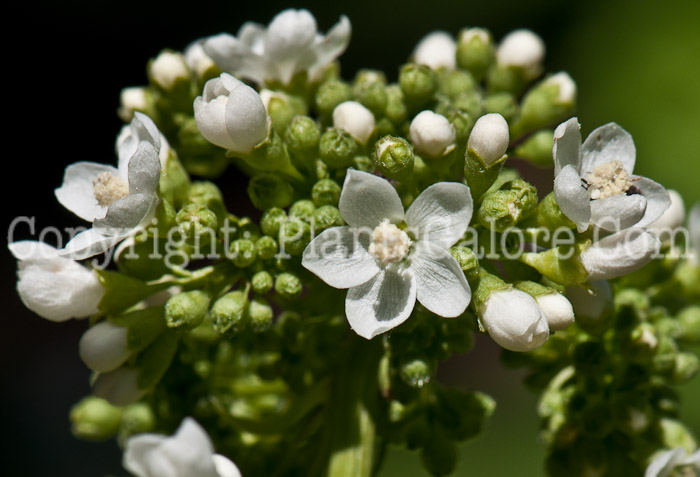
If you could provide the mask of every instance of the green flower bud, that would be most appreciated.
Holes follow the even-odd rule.
[[[574,108],[576,100],[576,85],[568,74],[562,72],[554,75],[542,81],[532,88],[524,97],[521,104],[521,113],[519,119],[513,126],[514,136],[518,136],[526,132],[549,126],[553,123],[557,123],[570,116]]]
[[[677,448],[694,449],[698,446],[696,442],[688,428],[680,422],[676,420],[668,418],[662,418],[659,422],[661,433],[661,437],[664,447],[671,449]]]
[[[307,116],[298,115],[294,117],[285,132],[284,138],[288,148],[294,154],[307,155],[316,154],[319,145],[321,134],[320,129],[314,120]]]
[[[174,98],[182,99],[186,98],[192,100],[189,94],[190,86],[190,72],[184,57],[181,53],[168,50],[163,50],[156,58],[149,61],[147,71],[150,82]]]
[[[508,122],[516,115],[518,106],[516,98],[511,93],[505,92],[499,92],[497,93],[492,93],[486,96],[484,104],[484,109],[486,113],[500,113]],[[551,154],[551,147],[550,149],[550,156]]]
[[[375,151],[374,155],[377,166],[386,177],[398,180],[404,180],[410,176],[413,170],[414,164],[414,155],[413,148],[404,138],[393,136],[385,136],[375,143]]]
[[[119,430],[122,412],[120,408],[111,405],[105,400],[93,396],[89,396],[84,398],[73,407],[70,412],[70,418],[72,426],[72,433],[77,437],[81,439],[97,441],[105,440],[114,436]]]
[[[451,98],[455,98],[464,92],[475,89],[476,83],[474,79],[470,73],[465,71],[459,70],[442,69],[438,73],[438,91],[443,94]]]
[[[279,235],[279,243],[281,252],[294,256],[301,255],[311,239],[311,231],[308,223],[297,219],[290,219],[281,224]]]
[[[286,298],[298,298],[301,294],[303,290],[303,286],[301,280],[296,275],[286,272],[278,275],[275,281],[275,291],[280,295]]]
[[[205,292],[198,290],[183,292],[173,296],[168,300],[165,306],[165,311],[166,323],[169,328],[177,330],[190,330],[198,326],[204,318],[207,312],[210,301],[210,296]]]
[[[547,278],[562,285],[573,286],[586,282],[588,276],[588,272],[580,261],[579,256],[582,250],[587,244],[579,244],[571,246],[558,246],[542,252],[536,253],[524,253],[520,255],[519,260],[534,268]]]
[[[274,207],[283,208],[287,207],[293,201],[293,191],[290,184],[275,174],[269,173],[262,173],[250,179],[247,191],[250,198],[254,206],[260,210],[266,210]]]
[[[350,86],[346,83],[339,80],[331,80],[321,84],[316,92],[315,99],[316,108],[321,116],[330,117],[335,107],[344,102],[352,99],[352,91]]]
[[[358,144],[354,138],[347,132],[343,130],[335,128],[331,128],[322,134],[319,146],[319,154],[324,163],[331,168],[342,168],[350,166],[355,155],[358,149]]]
[[[681,327],[682,333],[682,339],[691,342],[700,342],[700,306],[689,306],[681,311],[678,315],[677,319]]]
[[[252,240],[244,239],[239,239],[232,242],[229,248],[228,258],[238,267],[243,268],[247,267],[253,264],[257,257],[257,252],[255,244]]]
[[[316,206],[331,205],[336,206],[339,201],[341,190],[341,188],[338,183],[330,179],[320,179],[313,187],[311,193],[312,200]]]
[[[375,169],[374,161],[366,155],[358,155],[353,158],[353,162],[352,167],[358,170],[366,172],[373,172]]]
[[[406,360],[399,365],[399,375],[405,383],[412,387],[421,388],[430,381],[432,376],[435,371],[434,364],[421,358],[413,358]]]
[[[192,182],[188,190],[187,195],[186,202],[204,206],[214,212],[220,220],[226,216],[226,208],[224,204],[223,196],[220,190],[214,183],[207,181],[198,181],[196,182]]]
[[[562,212],[557,202],[553,192],[547,195],[540,203],[537,208],[536,215],[538,225],[554,231],[560,228],[575,229],[576,225]]]
[[[386,77],[382,72],[371,70],[361,70],[356,75],[352,89],[352,93],[355,99],[366,107],[373,113],[378,116],[383,115],[388,102],[388,96],[386,90]]]
[[[523,91],[527,84],[527,81],[524,77],[520,69],[509,67],[502,65],[496,65],[488,71],[486,81],[488,90],[492,92],[509,92],[518,95]]]
[[[251,285],[254,292],[260,294],[265,294],[271,290],[274,284],[274,280],[272,276],[269,272],[265,271],[260,271],[255,274],[251,279]]]
[[[430,101],[437,90],[438,84],[435,72],[429,66],[414,64],[407,64],[401,67],[399,74],[399,84],[407,102],[411,104],[415,107],[419,107]]]
[[[262,260],[267,260],[272,259],[276,255],[278,250],[278,246],[276,241],[273,237],[265,235],[267,236],[260,237],[255,243],[255,246],[257,257]],[[279,233],[279,230],[276,232]]]
[[[495,57],[495,51],[490,33],[484,29],[476,28],[462,30],[459,34],[457,44],[456,59],[459,67],[467,70],[473,75],[476,80],[480,81],[484,76],[494,61]]]
[[[277,207],[272,207],[265,211],[260,221],[261,228],[264,234],[274,237],[278,235],[282,223],[287,220],[287,215],[285,211]]]
[[[470,133],[476,121],[467,113],[457,108],[452,108],[444,114],[452,125],[454,129],[456,141],[459,143],[463,143],[467,141]]]
[[[527,138],[524,142],[515,149],[515,155],[525,159],[534,164],[544,166],[552,166],[553,130],[541,130]]]
[[[328,228],[336,226],[341,226],[345,224],[344,220],[338,208],[331,205],[324,205],[314,211],[313,218],[314,232],[317,234]]]
[[[217,215],[204,205],[194,204],[188,204],[179,211],[176,216],[176,221],[179,228],[189,241],[206,233],[210,234],[217,228],[218,222]]]
[[[696,375],[700,367],[700,363],[697,356],[695,354],[687,352],[681,352],[675,355],[675,366],[672,378],[674,383],[681,384],[687,382]]]
[[[120,441],[123,441],[132,435],[150,432],[154,430],[156,423],[156,418],[152,408],[147,404],[143,402],[139,402],[128,406],[123,409],[119,434]]]
[[[214,328],[218,333],[222,334],[230,332],[237,333],[243,330],[247,323],[247,316],[245,312],[248,302],[247,293],[238,290],[227,293],[216,301],[211,308],[210,315],[212,319]]]
[[[145,87],[127,87],[120,90],[119,106],[117,112],[120,119],[125,123],[130,122],[133,118],[136,111],[141,112],[152,118],[156,117],[155,105],[157,94],[153,89]]]
[[[475,120],[482,116],[483,110],[483,99],[481,95],[477,90],[462,93],[454,99],[451,106],[465,112]]]
[[[267,301],[261,298],[255,298],[249,303],[248,312],[251,326],[254,332],[263,332],[270,328],[274,317],[274,313],[272,308]]]
[[[289,209],[289,217],[307,221],[308,222],[312,216],[315,209],[316,208],[313,201],[304,199],[306,200],[300,200],[292,204],[292,205]]]
[[[503,189],[488,193],[484,197],[478,212],[478,217],[479,223],[485,227],[499,232],[503,232],[507,229],[516,225],[521,219],[525,218],[534,211],[537,204],[537,193],[534,187],[525,182],[518,180],[503,186]]]
[[[264,89],[260,92],[260,97],[271,120],[273,126],[279,134],[283,134],[295,116],[306,114],[307,110],[305,102],[301,98],[281,92]]]
[[[387,118],[395,124],[400,124],[406,120],[408,113],[407,111],[403,93],[399,85],[393,84],[386,87],[387,99],[386,107],[384,113]]]
[[[457,261],[463,271],[468,272],[478,271],[478,267],[479,263],[478,258],[472,249],[468,247],[456,245],[450,248],[450,252]]]

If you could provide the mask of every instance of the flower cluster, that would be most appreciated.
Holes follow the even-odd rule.
[[[165,50],[148,64],[149,85],[124,89],[119,114],[126,124],[116,140],[117,166],[82,162],[67,166],[57,201],[92,225],[58,249],[42,242],[16,241],[9,248],[18,260],[18,292],[29,309],[52,321],[92,317],[79,345],[80,357],[93,372],[92,394],[76,405],[71,414],[75,434],[88,440],[117,436],[124,449],[124,467],[135,476],[192,476],[231,477],[243,475],[372,475],[381,456],[374,451],[391,442],[419,449],[426,470],[444,476],[456,466],[456,443],[476,436],[495,405],[487,395],[446,387],[435,380],[439,361],[470,350],[475,333],[487,334],[513,363],[532,367],[535,384],[544,391],[542,408],[553,476],[575,467],[586,475],[624,464],[639,471],[659,447],[696,449],[691,437],[667,440],[664,426],[677,426],[671,400],[659,397],[696,372],[698,359],[681,347],[698,339],[699,208],[691,212],[691,235],[684,241],[667,232],[681,224],[685,215],[681,197],[653,181],[633,174],[636,150],[630,134],[614,123],[596,128],[582,144],[578,119],[573,117],[578,89],[568,73],[544,74],[544,43],[534,32],[518,29],[496,42],[486,29],[468,27],[457,35],[436,31],[420,41],[392,84],[381,70],[359,70],[351,81],[342,78],[336,61],[348,45],[351,27],[345,16],[323,36],[308,10],[284,10],[266,26],[246,22],[235,36],[225,33],[194,41],[183,53]],[[246,180],[249,204],[225,204],[229,184],[212,182],[230,165]],[[635,448],[578,466],[596,438]],[[511,157],[539,166],[554,190],[541,195]],[[115,266],[107,269],[79,262],[106,253]],[[651,469],[692,462],[665,453]],[[656,254],[678,246],[685,252],[651,262]]]

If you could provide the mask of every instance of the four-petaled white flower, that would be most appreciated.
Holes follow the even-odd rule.
[[[241,477],[241,473],[235,464],[226,457],[215,453],[211,441],[205,431],[194,419],[187,417],[183,421],[173,436],[169,436],[148,433],[138,434],[127,439],[123,459],[123,466],[136,477]]]
[[[346,297],[345,310],[350,325],[358,335],[370,339],[397,326],[407,319],[414,308],[416,299],[428,310],[443,317],[456,317],[463,313],[471,300],[471,290],[460,267],[448,249],[457,242],[467,229],[473,212],[473,204],[469,188],[461,183],[441,182],[428,187],[415,200],[406,212],[397,192],[388,181],[372,174],[349,169],[340,196],[339,209],[348,226],[330,228],[323,232],[310,243],[303,254],[302,265],[334,288],[349,289]]]
[[[216,64],[223,71],[240,76],[261,84],[267,81],[279,81],[287,85],[296,73],[306,70],[311,78],[320,73],[334,60],[344,52],[350,39],[351,27],[347,17],[342,16],[340,20],[325,36],[318,33],[316,21],[313,15],[306,10],[287,9],[276,15],[267,28],[259,24],[251,22],[244,23],[236,36],[224,33],[204,39],[203,47],[206,53]]]
[[[580,232],[586,231],[591,223],[604,230],[616,231],[633,226],[647,227],[660,217],[670,204],[670,196],[663,186],[647,178],[633,175],[636,156],[636,151],[631,135],[614,122],[595,129],[581,145],[580,125],[577,118],[571,118],[557,127],[554,134],[553,154],[555,169],[554,192],[556,200],[563,213],[576,224]]]
[[[700,450],[688,455],[684,448],[675,448],[670,450],[664,451],[658,454],[649,465],[645,471],[644,477],[668,477],[676,468],[687,468],[693,473],[687,475],[697,475],[697,472],[700,472]]]
[[[25,306],[42,317],[51,321],[60,322],[73,318],[85,318],[98,312],[98,305],[104,293],[103,287],[93,271],[72,260],[59,256],[59,251],[50,245],[36,241],[17,241],[8,245],[10,251],[18,261],[18,277],[17,290]]]
[[[152,220],[159,200],[157,192],[161,168],[159,153],[162,147],[161,133],[149,118],[141,113],[136,113],[128,129],[123,130],[117,143],[119,161],[118,168],[103,164],[88,162],[74,163],[66,168],[62,186],[54,191],[61,204],[84,220],[92,222],[93,227],[78,234],[59,252],[63,256],[78,260],[87,258],[104,252],[124,239],[139,232]]]

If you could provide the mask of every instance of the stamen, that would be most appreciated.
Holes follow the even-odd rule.
[[[379,260],[384,263],[395,263],[403,259],[408,253],[412,242],[406,233],[385,219],[376,227],[372,233],[372,242],[369,247],[369,253]]]
[[[105,207],[128,195],[129,191],[128,184],[122,179],[108,172],[104,172],[99,174],[93,182],[93,189],[94,195],[99,205]]]
[[[593,171],[588,178],[583,180],[587,182],[591,200],[601,199],[624,193],[628,191],[632,185],[629,175],[620,161],[614,160],[598,165]]]

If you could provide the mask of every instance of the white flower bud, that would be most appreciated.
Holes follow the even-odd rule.
[[[146,93],[146,88],[142,87],[129,87],[121,90],[120,95],[120,105],[118,110],[118,114],[121,119],[126,122],[131,121],[135,111],[146,111],[148,105]]]
[[[189,81],[189,70],[185,61],[185,57],[179,53],[164,51],[157,56],[150,65],[150,76],[160,87],[169,92],[174,86],[176,82],[182,80]]]
[[[333,124],[335,128],[344,130],[359,142],[365,145],[374,130],[375,124],[375,119],[372,113],[366,107],[359,103],[354,101],[347,101],[338,105],[333,111]]]
[[[477,37],[485,44],[491,43],[491,37],[488,31],[482,28],[477,28],[475,27],[462,30],[459,35],[458,41],[461,43],[466,43],[470,42],[473,38]]]
[[[595,280],[615,278],[632,272],[647,264],[660,249],[661,243],[654,234],[641,228],[629,228],[604,238],[597,242],[593,243],[579,255],[581,262],[588,273],[588,279]]]
[[[243,154],[251,152],[256,145],[262,142],[268,137],[270,122],[262,100],[256,91],[229,74],[223,73],[220,77],[211,79],[205,84],[203,95],[196,98],[194,104],[195,121],[200,132],[209,142],[233,152]]]
[[[576,98],[577,88],[575,83],[568,73],[564,72],[560,72],[551,76],[544,81],[545,84],[556,84],[559,88],[559,95],[558,93],[557,101],[562,104],[573,104]]]
[[[104,399],[114,406],[126,406],[139,400],[142,396],[146,394],[147,390],[138,388],[139,368],[133,368],[121,367],[109,372],[99,374],[93,385],[93,394],[97,397]]]
[[[491,113],[480,117],[475,124],[470,134],[468,142],[468,147],[488,165],[492,164],[502,157],[505,153],[509,144],[509,129],[508,124],[504,118],[499,113]]]
[[[680,194],[676,190],[667,189],[670,197],[671,204],[667,210],[658,219],[647,227],[657,234],[665,229],[672,230],[682,226],[685,219],[685,209],[684,202]]]
[[[612,289],[608,280],[594,280],[589,283],[590,290],[578,286],[566,288],[566,295],[572,306],[576,317],[583,320],[593,322],[605,318],[613,309],[613,302]]]
[[[193,70],[200,79],[209,71],[216,67],[213,61],[205,52],[201,41],[196,41],[189,45],[184,51],[184,55],[187,66],[192,72]]]
[[[453,150],[455,146],[455,131],[453,126],[446,117],[428,110],[417,114],[410,125],[410,138],[415,147],[419,152],[431,157],[437,158],[446,154]]]
[[[426,65],[434,69],[442,67],[453,69],[456,67],[456,45],[455,41],[451,35],[442,31],[437,31],[427,35],[419,42],[414,51],[413,55],[415,63]]]
[[[482,323],[493,340],[503,348],[513,351],[529,351],[542,345],[549,338],[549,328],[546,317],[533,297],[522,291],[514,289],[492,291],[486,300],[480,318]]]
[[[531,31],[526,29],[519,29],[510,33],[503,38],[497,50],[497,61],[499,65],[507,67],[510,66],[522,68],[529,78],[534,78],[541,72],[542,64],[545,53],[545,45],[542,39],[537,35]]]
[[[127,342],[127,336],[128,328],[116,325],[109,321],[104,321],[87,330],[81,338],[79,345],[79,354],[84,363],[91,369],[98,372],[107,372],[116,369],[124,363],[131,355]]]
[[[541,295],[535,297],[536,302],[546,317],[550,331],[558,331],[563,329],[575,321],[573,306],[566,297],[559,293],[550,293]]]

